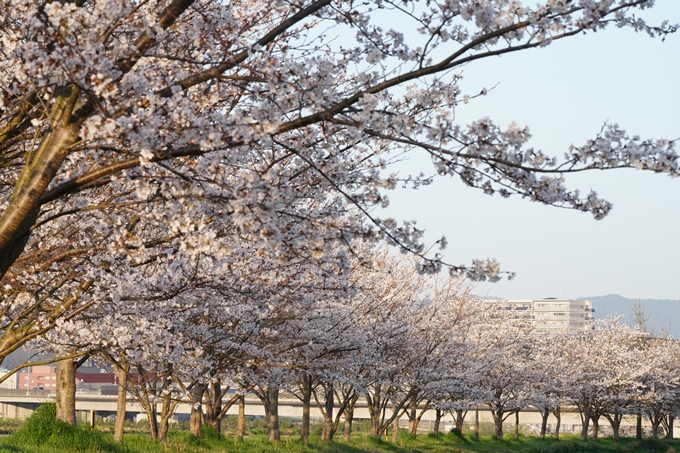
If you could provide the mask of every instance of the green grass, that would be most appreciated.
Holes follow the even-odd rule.
[[[263,424],[262,420],[250,420],[249,426],[252,430],[244,441],[237,441],[230,432],[231,421],[227,419],[223,427],[228,434],[222,435],[207,427],[202,430],[202,435],[199,439],[182,429],[171,429],[166,444],[152,441],[148,434],[137,431],[126,433],[124,441],[121,445],[114,444],[111,433],[97,430],[91,430],[86,426],[73,427],[55,420],[55,409],[53,404],[42,405],[13,435],[0,437],[0,452],[37,453],[88,452],[135,453],[199,453],[222,452],[245,453],[506,453],[570,453],[575,452],[632,453],[673,453],[680,450],[680,440],[660,440],[646,439],[642,441],[626,438],[614,443],[611,438],[602,438],[598,441],[581,442],[576,436],[565,435],[559,440],[552,438],[540,439],[533,436],[520,436],[519,440],[514,440],[510,434],[502,441],[493,440],[490,436],[482,436],[477,443],[470,435],[450,433],[436,437],[431,434],[413,437],[402,431],[396,443],[370,437],[361,423],[357,423],[358,431],[350,442],[345,442],[340,438],[333,442],[320,441],[320,429],[314,429],[306,448],[299,439],[299,426],[289,421],[282,421],[282,443],[270,444],[262,432]],[[102,428],[108,432],[110,427],[104,424]]]

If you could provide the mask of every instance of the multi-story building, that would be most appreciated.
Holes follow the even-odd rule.
[[[22,389],[52,389],[56,388],[56,365],[44,365],[40,366],[32,366],[18,373],[18,384],[17,388]]]
[[[591,301],[585,300],[546,298],[548,299],[530,300],[507,300],[507,307],[522,311],[526,310],[530,312],[536,328],[540,331],[547,331],[551,332],[584,330],[589,326],[593,318],[593,310]]]

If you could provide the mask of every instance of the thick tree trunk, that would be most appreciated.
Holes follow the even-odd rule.
[[[611,413],[604,414],[609,422],[612,429],[613,435],[613,441],[618,443],[620,431],[620,425],[623,418],[623,414],[616,409]]]
[[[462,434],[465,418],[467,414],[467,410],[457,409],[454,412],[455,416],[454,418],[455,424],[455,428],[461,432]]]
[[[433,431],[435,438],[439,438],[439,431],[442,415],[442,411],[439,409],[435,409],[435,417]]]
[[[309,441],[310,423],[310,412],[312,389],[312,380],[310,376],[306,374],[303,374],[301,380],[302,411],[301,434],[301,439],[304,445],[307,446]]]
[[[245,432],[245,395],[242,395],[239,400],[238,410],[239,409],[238,415],[237,424],[236,436],[238,440],[243,441],[244,436]]]
[[[210,382],[205,393],[206,398],[205,405],[205,415],[206,421],[215,431],[219,433],[221,432],[222,409],[222,399],[223,395],[222,388],[220,381],[218,379]]]
[[[268,402],[268,410],[266,410],[268,435],[268,440],[271,442],[280,442],[279,420],[278,415],[278,409],[279,387],[266,387],[266,394]]]
[[[114,370],[118,381],[117,410],[114,431],[114,443],[120,443],[123,441],[124,431],[124,424],[126,415],[127,397],[127,367],[114,366]]]
[[[75,362],[71,359],[57,361],[57,367],[56,408],[56,419],[75,426],[76,422],[75,409]]]
[[[163,401],[159,426],[158,440],[164,443],[167,441],[167,435],[169,428],[169,419],[173,410],[173,406],[170,393],[163,396]]]
[[[491,410],[494,421],[494,436],[496,440],[503,440],[503,416],[504,414],[502,410]]]
[[[588,432],[589,428],[590,418],[589,414],[586,414],[584,418],[582,415],[582,426],[580,438],[581,441],[586,441],[587,439]]]
[[[594,416],[596,417],[591,417],[592,427],[593,425],[592,432],[592,440],[596,441],[598,440],[599,430],[599,416]]]
[[[399,434],[399,423],[400,417],[396,417],[393,422],[392,442],[396,444],[398,442]]]
[[[652,438],[654,439],[658,439],[659,437],[659,432],[660,422],[656,421],[657,420],[652,420],[651,425],[652,423]]]
[[[324,396],[324,400],[321,412],[322,412],[323,419],[322,440],[325,441],[331,441],[333,438],[335,429],[334,428],[333,418],[334,404],[334,393],[332,384],[323,384]]]
[[[202,383],[196,383],[191,392],[192,405],[190,417],[190,433],[199,438],[201,434],[201,428],[203,416],[202,403],[204,394],[206,389],[206,385]]]
[[[674,437],[673,427],[674,419],[675,417],[672,415],[668,415],[668,421],[666,429],[666,436],[664,436],[668,439],[673,439]]]
[[[561,423],[561,407],[559,406],[552,411],[552,412],[555,417],[556,417],[556,421],[555,438],[559,439]]]
[[[514,438],[515,440],[519,440],[519,411],[518,409],[515,413],[515,419],[514,434]]]
[[[636,439],[641,441],[642,437],[642,414],[637,414],[636,419]]]

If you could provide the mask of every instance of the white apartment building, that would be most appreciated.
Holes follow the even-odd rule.
[[[506,302],[508,307],[517,310],[527,310],[529,311],[537,329],[541,331],[556,332],[565,330],[572,331],[583,330],[587,328],[592,321],[594,310],[590,301],[586,300],[581,300],[546,298],[548,299],[528,300],[509,300]]]

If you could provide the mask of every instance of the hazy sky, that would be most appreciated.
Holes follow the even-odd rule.
[[[455,264],[470,263],[472,259],[494,257],[500,261],[503,269],[516,272],[516,280],[490,284],[479,284],[479,289],[495,296],[513,298],[573,297],[616,293],[632,298],[680,299],[680,179],[627,170],[591,173],[567,178],[569,187],[579,187],[585,194],[592,188],[601,196],[614,203],[614,210],[603,220],[597,221],[589,214],[541,205],[517,198],[490,197],[464,186],[458,179],[440,178],[431,186],[415,191],[398,190],[390,194],[389,215],[401,219],[418,219],[418,226],[426,228],[429,243],[445,235],[449,242],[445,260]],[[570,144],[580,145],[597,134],[605,121],[619,124],[629,132],[647,138],[680,138],[680,33],[662,41],[634,31],[611,28],[605,31],[567,39],[544,48],[522,52],[475,63],[465,68],[463,86],[469,94],[500,84],[488,95],[456,110],[456,117],[462,125],[486,115],[504,127],[513,121],[529,126],[533,137],[531,145],[560,157]],[[680,0],[658,0],[654,10],[643,15],[656,23],[665,18],[674,23],[680,22]],[[431,169],[428,157],[411,158],[406,167]]]

